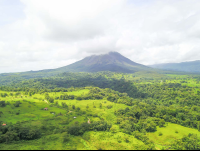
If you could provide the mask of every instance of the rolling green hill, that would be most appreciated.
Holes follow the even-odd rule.
[[[199,96],[195,95],[200,88],[194,87],[190,87],[183,85],[176,83],[173,84],[174,79],[171,79],[170,83],[166,82],[162,84],[161,83],[146,85],[146,90],[143,84],[140,83],[140,88],[152,95],[145,99],[135,98],[131,98],[125,93],[120,93],[111,89],[101,89],[97,87],[89,87],[47,90],[49,89],[43,89],[44,91],[33,90],[27,91],[0,91],[0,150],[11,150],[15,149],[20,150],[31,149],[40,150],[46,149],[65,150],[127,150],[150,150],[155,149],[159,150],[164,149],[166,150],[173,149],[183,150],[200,149],[200,125],[199,121],[200,117],[199,108]],[[179,80],[184,80],[187,76],[181,76]],[[189,101],[183,101],[187,99],[189,95]],[[175,90],[170,87],[174,86]],[[173,90],[173,95],[170,91]]]

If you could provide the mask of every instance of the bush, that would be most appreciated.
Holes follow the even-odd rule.
[[[8,131],[4,136],[4,137],[3,141],[7,141],[5,142],[8,143],[12,141],[13,141],[17,140],[15,141],[19,140],[18,134],[14,131]]]
[[[23,104],[19,101],[16,101],[14,104],[15,107],[19,107],[21,105],[19,104]]]
[[[110,130],[112,133],[116,133],[117,132],[117,128],[114,124],[110,129]]]
[[[110,129],[112,126],[112,124],[108,124],[106,121],[96,121],[90,124],[92,130],[101,131],[103,131],[110,130]]]
[[[58,100],[59,99],[58,95],[56,98],[55,96],[55,100]]]
[[[85,140],[89,141],[90,139],[90,134],[86,133],[84,133],[83,138]]]
[[[5,101],[0,101],[0,107],[5,107],[6,105]]]
[[[54,103],[54,100],[51,96],[48,100],[50,103]]]
[[[7,100],[6,105],[10,105],[10,102],[8,101]]]
[[[110,109],[114,106],[111,105],[108,105],[107,108]]]
[[[163,135],[160,131],[158,135],[161,136]]]
[[[60,133],[60,129],[54,129],[53,131],[53,135],[54,134]]]
[[[82,97],[78,96],[77,95],[76,100],[82,100]]]
[[[68,132],[63,132],[65,133],[62,133],[62,139],[63,143],[68,142],[70,139],[70,134],[66,133]]]
[[[159,127],[164,127],[165,123],[165,121],[166,120],[162,119],[158,122]]]
[[[129,137],[125,136],[125,142],[127,143],[131,142],[129,140]]]
[[[98,117],[98,115],[97,114],[93,114],[93,117]]]
[[[68,132],[69,134],[77,136],[80,135],[84,134],[83,133],[81,130],[80,132],[81,128],[80,126],[71,126],[70,128],[69,126]]]
[[[79,111],[80,111],[80,107],[77,107],[76,110]]]
[[[188,134],[188,136],[184,136],[183,138],[176,140],[171,144],[171,149],[174,150],[174,149],[177,150],[199,150],[200,146],[199,141],[200,143],[200,138],[196,135],[198,134]]]
[[[121,139],[118,139],[118,143],[121,143],[122,142]]]

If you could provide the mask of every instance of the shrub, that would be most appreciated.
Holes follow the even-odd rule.
[[[6,105],[5,101],[0,101],[0,107],[5,107]]]
[[[50,103],[54,103],[54,99],[51,97],[48,99]]]
[[[98,115],[97,114],[93,114],[93,117],[98,117]]]
[[[83,139],[84,139],[88,141],[90,140],[90,134],[86,133],[84,133],[83,137],[82,135]]]
[[[114,124],[110,129],[110,130],[112,133],[116,133],[117,132],[117,128]]]
[[[76,100],[82,100],[82,97],[78,96],[77,95]]]
[[[70,134],[66,133],[68,132],[63,132],[65,133],[62,133],[62,139],[63,143],[68,142],[70,139]]]
[[[6,101],[6,105],[10,105],[10,102],[8,101]]]
[[[107,108],[110,109],[114,106],[111,105],[108,105]]]
[[[79,126],[71,126],[70,128],[69,126],[68,132],[69,134],[74,135],[76,136],[81,135],[84,133],[80,131],[81,127]]]
[[[158,135],[161,136],[163,135],[160,131]]]
[[[17,140],[15,141],[19,140],[18,134],[16,132],[12,131],[8,131],[4,136],[4,137],[3,141],[7,141],[5,142],[8,143],[12,141]]]
[[[55,96],[55,100],[58,100],[59,99],[58,95],[56,98]]]
[[[77,107],[76,110],[79,111],[80,111],[80,107]]]
[[[121,143],[122,142],[119,138],[118,141],[118,143]]]
[[[129,140],[129,137],[125,136],[125,142],[127,143],[131,142]]]
[[[20,113],[20,111],[16,112],[16,115],[19,115]]]
[[[164,127],[165,123],[164,119],[161,119],[158,123],[159,127]]]
[[[23,104],[19,101],[16,101],[14,104],[15,107],[19,107],[21,105],[19,104]]]

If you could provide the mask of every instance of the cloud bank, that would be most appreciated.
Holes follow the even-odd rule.
[[[92,54],[99,54],[106,53],[110,51],[116,51],[136,62],[147,65],[156,63],[179,62],[185,61],[200,60],[200,10],[199,12],[200,4],[199,0],[167,0],[163,1],[157,0],[85,0],[27,0],[21,0],[20,2],[24,17],[19,17],[8,23],[0,26],[0,73],[7,72],[15,72],[56,68],[70,64]]]

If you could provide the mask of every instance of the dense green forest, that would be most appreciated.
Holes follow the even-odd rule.
[[[88,73],[62,73],[49,77],[37,78],[15,81],[15,78],[11,78],[9,84],[2,83],[0,90],[0,149],[99,149],[144,149],[148,150],[153,149],[199,149],[200,147],[200,85],[200,75],[164,74],[153,72],[138,72],[130,74],[110,72],[106,72]]]

